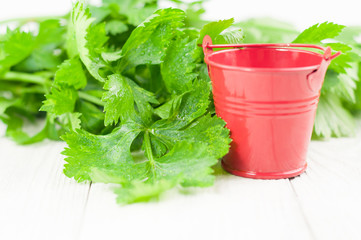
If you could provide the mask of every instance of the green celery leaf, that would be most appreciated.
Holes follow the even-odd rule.
[[[222,157],[228,152],[230,140],[229,135],[229,130],[225,126],[225,122],[219,118],[208,115],[203,116],[206,112],[209,105],[209,90],[201,91],[201,89],[206,89],[206,87],[201,84],[193,91],[172,99],[161,107],[168,106],[163,110],[162,108],[159,114],[169,118],[159,120],[152,125],[150,129],[152,144],[154,141],[154,151],[158,157],[159,156],[165,153],[167,149],[171,149],[177,142],[185,140],[189,142],[200,142],[205,143],[208,147],[209,154],[218,158]],[[169,109],[168,117],[163,111]]]
[[[200,30],[193,28],[183,28],[182,31],[187,37],[189,37],[190,40],[198,39],[199,38]]]
[[[344,73],[345,75],[347,67],[348,68],[351,68],[351,65],[354,60],[352,58],[354,53],[350,52],[352,49],[353,48],[345,44],[339,43],[330,43],[326,45],[329,46],[330,46],[332,50],[336,51],[340,51],[343,53],[342,54],[333,60],[329,66],[329,69],[333,70],[338,73]]]
[[[9,68],[17,64],[29,56],[33,50],[35,43],[35,39],[31,33],[23,32],[18,29],[12,31],[8,29],[7,32],[0,42],[0,70]]]
[[[215,43],[220,44],[237,44],[243,42],[244,36],[242,29],[232,29],[228,30],[228,29],[224,31],[215,38]]]
[[[225,30],[230,27],[234,23],[234,19],[232,17],[231,19],[225,20],[221,20],[216,22],[212,22],[207,24],[204,26],[203,27],[200,32],[200,36],[198,39],[197,44],[202,44],[202,43],[204,36],[208,35],[210,36],[212,40],[214,40]]]
[[[122,21],[116,20],[112,20],[108,22],[107,21],[105,28],[106,32],[109,34],[115,35],[128,31],[128,27],[127,24],[123,23]]]
[[[152,128],[178,129],[185,127],[197,118],[205,114],[209,105],[210,87],[208,82],[196,80],[193,84],[192,90],[188,93],[184,94],[182,101],[179,106],[173,110],[178,110],[171,114],[170,118],[166,119],[162,119],[156,122],[152,126]]]
[[[113,62],[119,60],[121,57],[121,49],[120,51],[110,52],[102,52],[101,55],[104,60],[109,63],[109,62]]]
[[[325,22],[320,24],[316,24],[305,30],[300,34],[298,36],[293,42],[294,43],[318,43],[326,39],[331,39],[339,35],[341,32],[345,27],[346,26],[336,24],[331,22]]]
[[[119,74],[114,74],[109,76],[104,86],[104,89],[107,90],[102,97],[102,101],[105,102],[104,108],[105,114],[105,126],[112,124],[117,124],[119,119],[123,122],[129,119],[129,118],[133,118],[135,113],[134,108],[134,97],[132,93],[132,90],[127,81],[125,77]]]
[[[118,14],[126,16],[128,23],[132,25],[137,26],[141,23],[155,11],[158,7],[155,0],[104,0],[103,2],[105,6],[109,6],[117,9]]]
[[[157,7],[153,5],[154,6],[148,6],[143,8],[133,9],[126,10],[128,13],[128,23],[132,25],[137,26],[140,24],[156,10],[157,10]],[[129,0],[127,1],[132,1],[133,3],[133,0]]]
[[[80,182],[92,179],[88,176],[93,168],[106,169],[114,169],[117,165],[126,166],[127,164],[132,162],[132,157],[130,153],[130,145],[140,132],[139,125],[132,123],[127,123],[116,129],[111,133],[107,135],[99,136],[91,134],[83,130],[78,130],[75,132],[70,132],[62,136],[62,139],[67,142],[68,146],[62,153],[62,154],[67,156],[64,172],[66,176],[70,178],[74,177],[74,179]]]
[[[31,72],[43,70],[53,70],[61,63],[62,59],[61,55],[60,47],[64,42],[65,38],[64,36],[65,32],[63,26],[61,26],[60,21],[56,19],[49,19],[39,23],[39,32],[35,40],[34,44],[34,48],[30,56],[20,63],[15,69],[18,70]],[[55,50],[60,51],[60,54],[55,54]]]
[[[122,204],[128,204],[140,202],[146,202],[154,200],[158,200],[160,195],[164,192],[174,187],[178,184],[178,179],[170,180],[166,179],[162,179],[153,183],[148,183],[140,182],[136,181],[131,184],[121,187],[115,189],[114,191],[117,196],[117,203]]]
[[[185,23],[187,27],[202,28],[208,21],[202,19],[202,16],[205,12],[203,5],[204,0],[199,0],[201,1],[192,1],[188,2],[184,1],[180,1],[180,4],[178,4],[179,8],[184,9],[185,9],[186,15]],[[177,1],[172,1],[175,2]],[[186,6],[183,5],[185,4]]]
[[[90,14],[85,5],[85,4],[78,0],[73,7],[68,25],[67,35],[66,48],[67,53],[70,58],[72,58],[79,55],[82,50],[88,55],[89,51],[86,47],[87,42],[86,41],[87,30],[95,20],[90,17]]]
[[[196,40],[189,41],[188,38],[177,38],[170,44],[166,52],[166,56],[164,57],[164,61],[161,65],[161,73],[166,87],[169,92],[173,94],[180,94],[184,92],[189,90],[192,85],[192,81],[197,77],[197,73],[193,73],[194,68],[196,67],[194,54],[197,49]]]
[[[328,43],[327,46],[329,46],[335,51],[340,51],[343,53],[332,61],[329,67],[329,69],[331,69],[341,74],[346,74],[348,70],[346,69],[354,68],[354,67],[356,63],[361,61],[361,59],[360,52],[357,52],[357,48],[356,47],[352,47],[352,45],[348,45],[343,43]]]
[[[81,121],[80,118],[82,114],[77,112],[72,113],[68,112],[68,113],[63,114],[59,116],[59,119],[67,130],[75,131],[76,129],[80,129],[81,125]]]
[[[140,86],[148,91],[153,92],[156,97],[161,101],[165,98],[167,98],[169,94],[166,90],[163,79],[162,78],[160,65],[139,65],[134,69],[135,71],[135,75],[134,79]]]
[[[162,157],[153,160],[155,162],[149,161],[141,163],[147,169],[146,182],[152,184],[160,182],[161,186],[164,180],[169,181],[168,188],[172,187],[178,183],[185,187],[204,187],[212,185],[214,180],[213,171],[211,167],[217,163],[217,159],[214,157],[208,154],[206,146],[200,143],[196,143],[178,142],[171,151]],[[144,191],[141,197],[156,197],[163,191],[168,189],[163,186],[160,191]],[[118,201],[120,201],[124,198],[128,198],[133,195],[120,195],[125,192],[119,191],[118,194]],[[130,203],[129,199],[124,203]],[[141,196],[138,194],[137,199]],[[146,188],[148,184],[143,186]]]
[[[361,26],[347,26],[342,32],[340,35],[336,37],[337,40],[343,42],[347,44],[355,44],[357,43],[357,39],[360,35],[361,31]]]
[[[60,115],[65,113],[72,112],[74,111],[75,103],[78,97],[77,91],[73,88],[62,85],[58,85],[53,87],[52,88],[51,94],[46,94],[46,99],[47,100],[43,101],[43,105],[40,109],[40,111],[45,111],[56,115]]]
[[[105,113],[105,125],[117,124],[119,119],[123,122],[131,119],[134,120],[138,119],[138,114],[142,120],[147,126],[151,121],[151,117],[153,112],[153,108],[151,107],[150,103],[158,104],[158,102],[152,93],[140,87],[130,79],[119,74],[114,74],[109,77],[104,86],[104,90],[109,90],[103,94],[102,101],[106,103],[104,107]]]
[[[81,63],[78,58],[72,58],[74,59],[69,59],[65,61],[60,65],[58,70],[55,74],[54,83],[54,85],[62,85],[71,86],[75,88],[76,89],[80,89],[85,87],[87,83],[87,78],[85,74]]]
[[[354,68],[346,68],[346,73],[342,73],[338,75],[338,83],[331,87],[330,91],[331,91],[336,95],[349,102],[354,103],[356,102],[355,90],[357,86],[358,77],[357,74],[358,70],[358,66],[356,64],[352,64]]]
[[[169,152],[167,151],[173,147],[172,145],[168,145],[168,146],[165,144],[163,142],[160,138],[155,137],[152,135],[150,135],[150,137],[151,149],[154,157],[158,158],[162,156],[166,153]]]
[[[87,78],[85,74],[81,63],[78,58],[73,58],[65,61],[60,65],[58,70],[55,74],[53,85],[51,89],[51,93],[46,95],[46,99],[40,109],[40,111],[45,111],[49,113],[54,115],[54,117],[58,117],[59,123],[64,129],[62,130],[74,130],[80,127],[80,121],[81,113],[74,112],[76,102],[78,99],[78,94],[77,89],[84,88],[87,82]]]
[[[186,187],[193,186],[203,187],[210,186],[214,182],[213,170],[210,168],[217,163],[217,159],[213,156],[208,154],[207,148],[205,144],[197,143],[179,142],[175,144],[175,145],[169,153],[158,159],[156,159],[156,165],[158,165],[158,169],[155,169],[155,178],[171,178],[169,179],[175,178],[181,175],[182,177],[181,185]]]
[[[332,70],[328,70],[326,73],[324,81],[321,92],[325,93],[331,90],[335,86],[339,83],[338,74],[338,73]]]
[[[152,116],[154,111],[152,106],[149,104],[154,104],[158,105],[159,103],[153,93],[148,91],[143,88],[139,87],[135,82],[129,79],[127,79],[127,81],[132,90],[132,91],[134,98],[134,102],[135,102],[138,115],[140,116],[143,123],[147,126],[151,124],[152,120]]]
[[[89,132],[94,134],[98,134],[103,130],[104,126],[104,115],[103,111],[94,105],[88,102],[81,100],[77,102],[76,106],[75,111],[81,113],[81,118],[80,116],[81,123],[81,127],[85,130]]]
[[[156,109],[155,109],[154,113],[156,114],[163,119],[167,119],[173,116],[173,114],[177,114],[177,111],[178,113],[182,101],[183,95],[187,93],[187,92],[181,95],[177,95],[172,98],[168,101]]]
[[[173,9],[170,8],[166,9],[161,9],[157,11],[135,29],[127,40],[122,49],[122,58],[119,64],[120,71],[122,72],[138,65],[145,64],[160,64],[162,60],[170,40],[173,38],[176,33],[177,28],[183,26],[184,12],[178,9]]]
[[[45,45],[51,45],[55,47],[59,46],[63,44],[64,44],[65,35],[65,30],[61,23],[59,19],[50,19],[40,22],[39,27],[39,32],[37,36],[36,37],[36,45],[37,47]]]
[[[96,20],[90,16],[89,10],[83,2],[77,2],[74,6],[71,14],[71,18],[70,25],[68,31],[66,47],[69,57],[72,58],[78,55],[86,67],[93,77],[100,81],[104,82],[105,78],[100,74],[100,70],[107,67],[106,63],[102,59],[99,52],[103,47],[103,46],[107,40],[105,29],[105,25],[103,24],[91,25]]]
[[[331,47],[332,50],[337,51],[342,51],[340,52],[344,53],[348,52],[352,50],[352,47],[349,45],[344,43],[338,42],[334,43],[327,43],[326,45]]]
[[[110,168],[96,169],[94,175],[94,179],[102,182],[116,181],[124,186],[116,191],[118,198],[118,202],[123,203],[131,203],[141,201],[146,201],[157,197],[163,192],[179,184],[185,187],[195,186],[200,187],[210,186],[214,180],[212,166],[217,163],[217,159],[208,153],[206,145],[199,143],[178,142],[171,151],[162,157],[158,158],[149,158],[144,162],[130,162],[125,166],[118,169],[116,167],[112,169]]]
[[[54,49],[52,49],[52,47],[45,46],[43,47],[38,49],[34,49],[30,56],[23,61],[17,65],[16,65],[14,69],[18,71],[23,71],[32,72],[44,70],[51,70],[56,69],[56,67],[60,64],[61,64],[62,59],[58,56],[54,55]]]
[[[355,122],[352,116],[343,106],[339,98],[335,94],[331,93],[327,93],[327,95],[321,94],[320,100],[318,106],[315,121],[314,133],[319,137],[328,138],[334,136],[336,137],[349,136],[354,134],[355,126]]]
[[[96,6],[90,5],[88,6],[91,16],[96,19],[95,20],[94,23],[97,24],[104,21],[106,17],[112,13],[112,9],[111,9],[107,6]]]
[[[191,124],[191,125],[186,128],[182,130],[175,129],[169,128],[164,128],[154,129],[153,133],[154,137],[158,138],[162,142],[169,148],[170,148],[179,141],[198,142],[206,143],[208,147],[207,150],[209,154],[216,157],[217,159],[222,157],[229,152],[229,147],[230,141],[229,134],[229,130],[225,126],[225,122],[221,119],[216,116],[212,117],[209,115],[205,115]]]

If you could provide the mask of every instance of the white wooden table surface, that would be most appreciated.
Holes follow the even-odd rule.
[[[65,146],[64,142],[53,142],[49,141],[29,146],[18,146],[4,137],[0,138],[0,240],[42,240],[149,239],[217,239],[303,239],[338,239],[361,239],[361,130],[358,135],[354,138],[334,139],[327,142],[312,142],[309,149],[308,160],[309,166],[305,174],[293,179],[273,180],[256,180],[237,177],[220,171],[213,187],[202,189],[192,189],[185,191],[173,190],[163,196],[159,202],[144,203],[122,206],[116,204],[111,184],[80,184],[62,175],[63,157],[60,153]]]

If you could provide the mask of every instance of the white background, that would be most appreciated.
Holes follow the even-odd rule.
[[[251,17],[260,17],[266,16],[273,17],[293,23],[301,30],[315,23],[327,21],[332,21],[339,24],[352,25],[361,25],[361,5],[359,0],[344,0],[340,1],[326,0],[310,0],[296,1],[274,0],[264,0],[260,1],[254,0],[245,0],[241,1],[233,0],[209,0],[204,4],[207,11],[206,19],[221,19],[234,17],[237,20],[244,20]],[[11,18],[30,16],[37,16],[60,15],[65,13],[71,8],[71,0],[0,0],[0,20]],[[95,0],[91,2],[98,2],[101,0]],[[161,5],[167,6],[166,2]]]

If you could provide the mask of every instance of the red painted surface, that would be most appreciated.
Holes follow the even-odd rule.
[[[223,167],[230,173],[244,177],[268,179],[287,178],[299,175],[306,169],[306,157],[308,145],[310,141],[321,88],[327,68],[331,60],[339,55],[339,52],[331,56],[331,49],[313,45],[297,44],[253,44],[231,45],[212,45],[211,40],[207,35],[202,42],[213,88],[213,96],[217,115],[226,121],[227,125],[231,132],[232,143],[229,154],[225,156],[222,162]],[[323,49],[325,53],[321,54],[310,51],[297,49],[289,47],[305,47]],[[213,52],[213,48],[226,46],[236,48]]]

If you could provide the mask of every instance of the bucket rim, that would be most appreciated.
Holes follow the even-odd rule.
[[[225,52],[240,51],[244,49],[235,48],[233,49],[226,49],[213,52],[207,55],[204,59],[206,64],[213,67],[216,67],[229,70],[239,70],[249,72],[287,72],[304,71],[308,71],[308,70],[312,71],[316,70],[320,67],[322,59],[323,59],[323,55],[318,53],[301,49],[289,48],[285,48],[279,47],[281,48],[268,48],[273,50],[290,51],[304,52],[305,53],[315,55],[319,57],[320,57],[320,64],[313,65],[301,67],[293,67],[287,68],[283,67],[279,68],[263,67],[251,67],[233,66],[219,63],[209,60],[210,57],[215,55],[217,54],[221,54]]]

